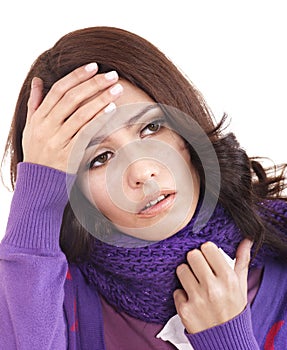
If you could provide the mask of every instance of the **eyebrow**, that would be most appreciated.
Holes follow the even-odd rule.
[[[142,109],[142,110],[132,117],[127,121],[123,123],[122,127],[125,127],[130,126],[134,124],[140,120],[145,114],[154,109],[159,108],[158,104],[151,104]],[[95,137],[90,141],[86,148],[87,149],[100,143],[104,140],[103,139],[109,140],[109,136],[101,135],[102,136]]]

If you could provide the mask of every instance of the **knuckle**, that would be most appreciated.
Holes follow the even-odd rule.
[[[98,74],[91,78],[89,81],[93,88],[98,90],[99,91],[103,90],[108,88],[114,84],[116,84],[115,83],[117,79],[112,80],[108,80],[105,78],[105,74]]]
[[[66,91],[66,87],[65,83],[61,80],[60,80],[56,82],[55,82],[51,89],[51,93],[53,93],[56,97],[60,97],[64,95]]]
[[[176,273],[178,277],[181,277],[183,275],[188,271],[189,271],[189,267],[185,264],[180,264],[176,269]]]
[[[237,286],[237,279],[235,274],[233,270],[229,271],[227,271],[225,277],[225,283],[227,287],[227,288],[232,289],[236,288]]]
[[[80,67],[81,68],[75,69],[75,70],[71,72],[71,77],[72,75],[75,80],[79,80],[79,81],[83,79],[84,74],[84,70]]]
[[[46,147],[46,151],[52,155],[54,151],[55,152],[56,150],[55,143],[53,139],[50,139],[48,143],[47,141]],[[57,156],[59,157],[59,153]]]
[[[190,265],[200,257],[198,256],[202,253],[197,249],[194,249],[190,251],[187,254],[187,261],[188,261]]]
[[[98,92],[108,87],[111,83],[110,83],[105,79],[103,74],[98,74],[100,75],[96,75],[90,79],[88,83],[90,84],[91,89],[97,92]]]
[[[210,303],[215,304],[220,300],[221,300],[223,296],[223,292],[222,289],[217,286],[213,286],[210,288],[208,288],[207,292],[207,296]]]
[[[76,91],[72,89],[65,93],[64,97],[66,102],[66,103],[75,105],[79,105],[82,101],[82,96]]]
[[[178,305],[178,313],[181,318],[186,320],[186,318],[187,320],[190,316],[191,311],[189,305],[187,303],[183,302]]]
[[[90,90],[92,90],[96,92],[98,92],[102,87],[100,76],[97,75],[95,76],[88,81],[87,84],[90,85]]]
[[[79,127],[82,126],[94,116],[94,113],[93,113],[85,108],[80,108],[73,114],[73,118],[71,118],[70,125],[77,126]]]
[[[105,92],[101,94],[98,97],[99,101],[102,106],[106,105],[111,102],[112,99],[110,94],[107,92]]]

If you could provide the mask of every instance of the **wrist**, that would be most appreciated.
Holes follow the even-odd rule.
[[[250,306],[248,304],[247,306],[242,312],[242,313],[235,317],[231,320],[223,324],[213,327],[201,332],[194,334],[186,334],[190,342],[194,348],[208,350],[208,349],[217,350],[222,350],[229,349],[240,350],[242,349],[249,350],[259,349],[256,340],[254,336],[252,327]]]

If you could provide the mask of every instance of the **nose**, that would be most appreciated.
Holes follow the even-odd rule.
[[[142,160],[137,160],[130,164],[127,169],[127,180],[130,187],[134,188],[138,188],[143,186],[152,180],[156,181],[157,178],[159,174],[159,164],[153,160],[145,159],[140,159]]]

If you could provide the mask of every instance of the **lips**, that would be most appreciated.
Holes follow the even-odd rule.
[[[142,210],[143,211],[153,206],[166,198],[169,195],[165,195],[163,194],[161,195],[157,198],[154,200],[149,201],[146,205]]]
[[[173,192],[164,192],[166,193],[161,193],[154,198],[150,199],[144,204],[142,208],[139,212],[138,215],[142,217],[148,217],[157,215],[162,212],[166,210],[173,204],[175,197],[175,193]]]

